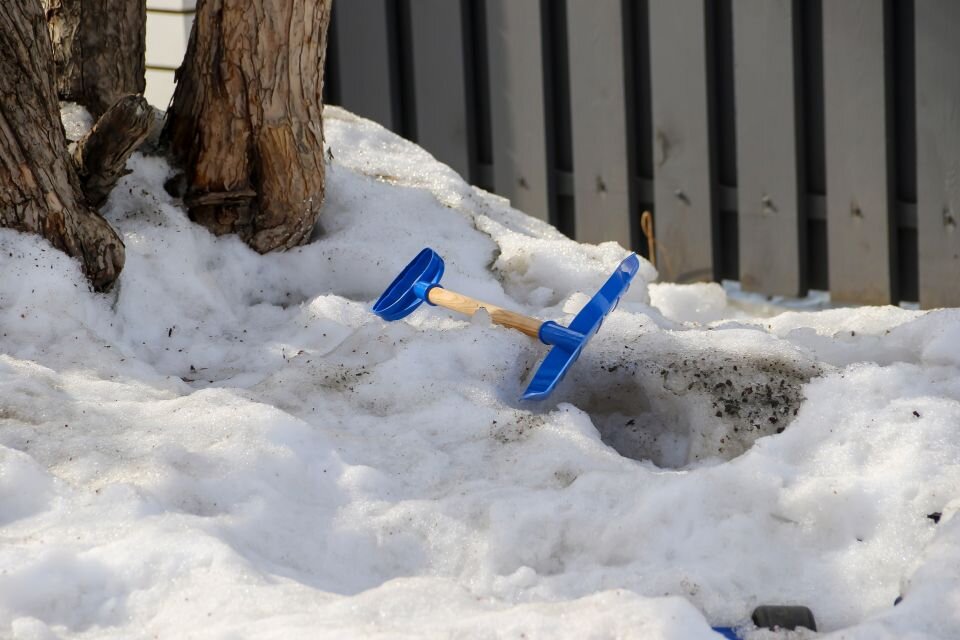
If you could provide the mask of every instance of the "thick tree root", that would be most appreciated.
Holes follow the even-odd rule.
[[[142,96],[129,95],[121,98],[107,110],[85,137],[77,142],[72,155],[86,200],[93,206],[102,205],[118,180],[126,173],[125,167],[127,159],[139,146],[149,133],[153,120],[152,108]]]

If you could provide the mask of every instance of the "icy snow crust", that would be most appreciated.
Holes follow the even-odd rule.
[[[127,264],[115,293],[91,294],[76,264],[35,237],[0,232],[0,638],[280,638],[341,637],[716,638],[707,625],[741,623],[757,603],[807,604],[830,638],[960,638],[960,337],[960,312],[918,313],[893,308],[845,309],[755,318],[732,306],[717,285],[655,285],[649,264],[550,404],[526,406],[517,400],[544,347],[520,334],[428,307],[389,325],[368,312],[371,303],[407,260],[429,244],[447,260],[447,287],[544,318],[568,321],[626,252],[615,244],[579,245],[463,181],[420,149],[363,120],[331,107],[325,126],[332,155],[321,232],[308,247],[261,257],[232,237],[215,238],[193,225],[161,186],[171,169],[160,159],[137,156],[104,211],[126,240]]]

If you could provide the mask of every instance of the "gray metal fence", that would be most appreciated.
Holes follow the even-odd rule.
[[[809,288],[829,289],[835,301],[862,303],[919,301],[924,308],[960,304],[960,2],[951,0],[335,0],[328,55],[326,98],[415,140],[474,183],[510,198],[514,205],[584,242],[611,240],[647,253],[640,212],[653,212],[659,271],[669,281],[736,279],[749,291],[802,296]]]

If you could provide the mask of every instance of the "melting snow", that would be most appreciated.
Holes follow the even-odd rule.
[[[828,638],[960,638],[960,374],[960,312],[872,308],[752,315],[716,285],[650,285],[656,272],[645,262],[634,286],[549,403],[530,405],[517,400],[545,347],[515,332],[427,307],[390,325],[369,313],[370,304],[404,264],[426,245],[446,258],[446,287],[546,319],[568,321],[627,252],[615,244],[580,245],[465,182],[418,147],[342,110],[328,107],[325,126],[332,154],[321,231],[309,245],[283,254],[257,255],[233,237],[215,238],[192,224],[162,186],[172,171],[162,159],[138,155],[103,211],[126,239],[127,264],[118,287],[109,296],[90,293],[75,263],[37,238],[0,229],[0,636],[22,639],[77,638],[540,637],[717,638],[709,624],[741,624],[760,602],[810,605]]]

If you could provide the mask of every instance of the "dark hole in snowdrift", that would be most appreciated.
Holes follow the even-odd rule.
[[[650,461],[662,468],[679,468],[710,459],[731,460],[748,450],[758,438],[783,432],[796,415],[803,400],[802,385],[822,372],[815,363],[785,356],[740,355],[728,352],[640,352],[626,345],[621,354],[585,355],[570,374],[557,399],[570,402],[590,415],[604,442],[626,457]]]

